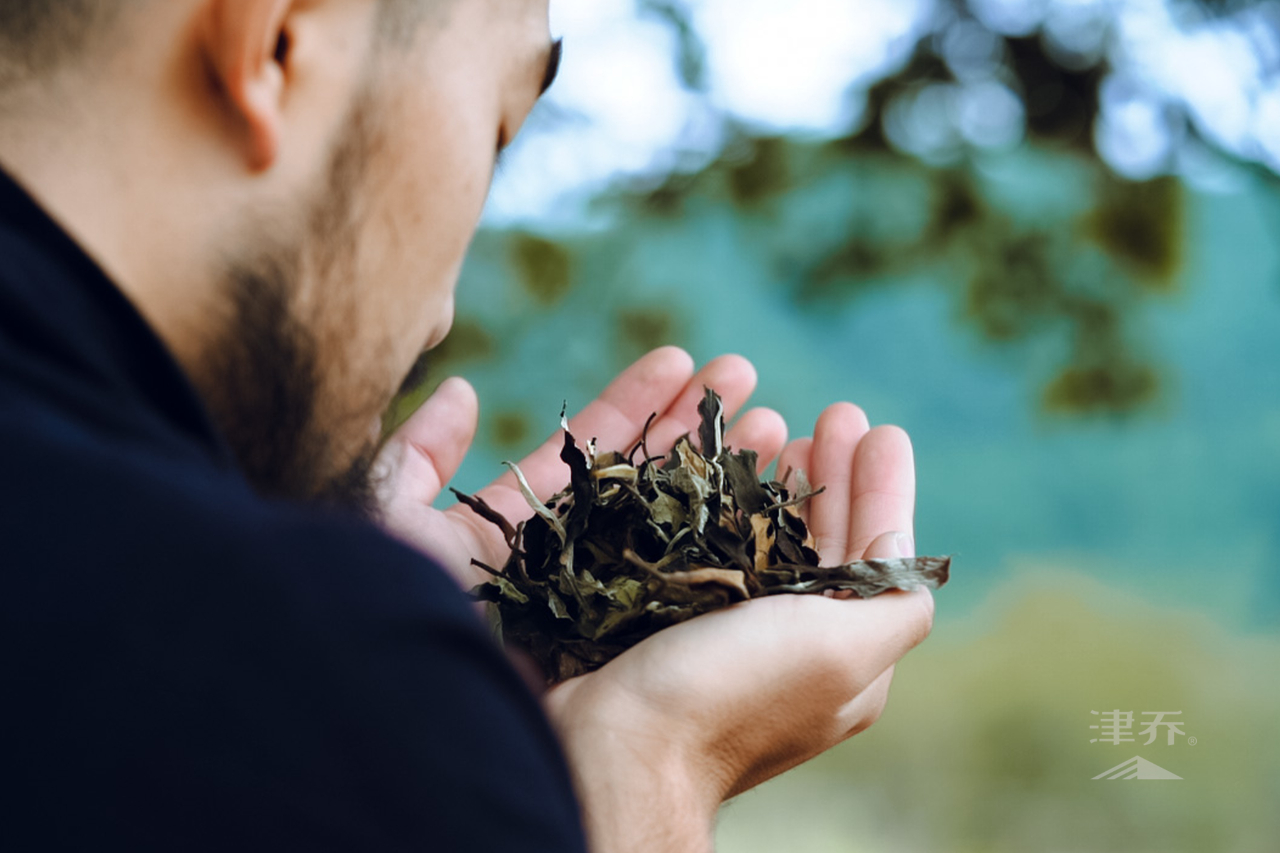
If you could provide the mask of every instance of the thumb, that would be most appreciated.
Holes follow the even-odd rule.
[[[915,557],[915,550],[914,539],[911,534],[893,531],[878,536],[866,549],[862,559],[903,559]],[[855,594],[850,590],[839,590],[831,593],[828,597],[833,597],[839,599],[848,599]]]
[[[868,547],[864,555],[864,559],[885,559],[912,558],[916,556],[914,539],[910,533],[896,532],[897,531],[883,534],[875,539]]]
[[[916,557],[914,537],[910,533],[894,532],[882,535],[873,541],[864,554],[864,559],[908,559]],[[913,591],[891,591],[884,594],[917,597],[924,608],[931,626],[934,609],[934,601],[932,593],[928,588],[922,587]]]
[[[384,451],[387,478],[397,500],[407,498],[427,503],[432,503],[457,472],[475,436],[478,427],[479,403],[475,390],[466,380],[455,377],[444,381],[426,402],[391,436]]]
[[[859,599],[842,604],[836,611],[823,612],[822,620],[815,619],[810,628],[838,638],[837,647],[859,650],[855,660],[850,660],[850,684],[857,694],[888,670],[891,674],[893,664],[927,637],[932,628],[934,609],[932,593],[925,586],[911,591],[893,589],[865,600]],[[914,547],[909,535],[891,531],[876,538],[867,549],[865,559],[906,559],[914,556]],[[839,591],[832,597],[847,598],[854,594],[849,591]],[[862,707],[883,700],[867,699],[855,707]],[[891,675],[883,679],[884,693]]]

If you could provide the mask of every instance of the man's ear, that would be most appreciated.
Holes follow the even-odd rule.
[[[207,0],[207,12],[202,40],[209,66],[227,101],[227,106],[242,122],[248,166],[256,171],[266,170],[274,164],[280,148],[283,123],[283,101],[289,41],[285,25],[294,0]]]

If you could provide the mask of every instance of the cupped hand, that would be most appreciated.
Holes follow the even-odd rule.
[[[631,804],[660,798],[641,777],[653,767],[667,788],[678,788],[712,814],[719,803],[819,754],[872,724],[884,709],[895,662],[927,636],[932,626],[933,598],[928,590],[893,592],[868,600],[841,600],[815,595],[780,595],[746,601],[656,633],[595,672],[556,685],[543,700],[561,735],[584,797],[589,828],[598,839],[616,836]],[[915,556],[911,533],[914,502],[914,468],[910,443],[903,431],[890,427],[869,430],[864,414],[852,405],[831,406],[819,420],[813,438],[791,443],[781,455],[779,471],[806,470],[813,484],[827,489],[809,504],[809,522],[825,565],[869,557]]]
[[[687,621],[650,637],[597,671],[556,685],[543,698],[562,739],[583,799],[589,830],[601,850],[624,849],[613,841],[626,838],[627,849],[693,849],[721,802],[803,762],[871,725],[883,713],[895,662],[929,634],[934,605],[927,589],[910,593],[891,592],[866,601],[786,594],[749,601]],[[840,403],[823,412],[812,437],[785,444],[786,426],[777,413],[758,408],[740,418],[726,439],[729,446],[758,450],[762,468],[779,455],[779,473],[806,471],[812,484],[826,488],[804,509],[824,565],[868,557],[913,556],[914,467],[910,442],[903,432],[889,426],[871,430],[861,409]],[[476,430],[477,402],[471,387],[461,380],[449,380],[389,441],[382,456],[384,521],[389,530],[434,556],[466,589],[488,578],[470,560],[501,565],[509,550],[499,530],[459,504],[441,512],[432,506],[461,462]],[[697,427],[704,385],[720,392],[730,417],[744,405],[757,381],[752,365],[734,355],[715,360],[695,375],[690,357],[669,347],[650,354],[631,367],[569,424],[579,438],[596,437],[601,448],[626,448],[637,442],[651,413],[659,413],[648,434],[654,453]],[[544,500],[564,487],[568,476],[559,457],[562,440],[558,433],[519,464],[536,494]],[[478,495],[514,522],[532,514],[512,475],[505,474]],[[649,831],[667,833],[671,842],[642,840]]]
[[[472,564],[472,559],[500,568],[510,551],[499,529],[461,504],[440,511],[433,506],[461,464],[477,429],[478,403],[474,390],[462,379],[450,379],[387,441],[376,465],[383,525],[394,535],[434,557],[467,590],[490,577]],[[596,438],[600,448],[626,450],[638,442],[651,415],[658,414],[647,434],[650,448],[669,447],[684,433],[695,431],[699,422],[697,407],[704,395],[703,386],[714,388],[723,398],[727,418],[739,412],[756,387],[756,373],[751,364],[739,356],[725,356],[712,361],[695,374],[692,358],[682,350],[668,347],[652,352],[627,369],[593,402],[569,422],[572,433],[581,439]],[[765,408],[746,412],[731,429],[726,441],[734,446],[757,448],[765,462],[775,458],[786,442],[786,425],[778,414]],[[536,495],[544,501],[568,485],[569,472],[559,457],[564,440],[558,433],[518,464]],[[506,473],[477,494],[514,524],[533,515],[512,474]]]

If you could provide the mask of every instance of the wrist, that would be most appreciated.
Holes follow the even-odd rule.
[[[706,779],[679,741],[657,727],[646,726],[634,711],[584,709],[563,701],[577,684],[568,683],[553,690],[544,698],[568,760],[582,812],[583,822],[593,853],[713,853],[715,818],[722,800],[717,782]]]

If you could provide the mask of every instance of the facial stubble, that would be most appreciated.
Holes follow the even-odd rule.
[[[367,89],[357,98],[343,132],[334,145],[321,191],[312,197],[291,239],[278,228],[260,224],[247,249],[228,265],[223,289],[226,317],[195,378],[211,412],[251,485],[263,496],[334,506],[370,517],[376,516],[375,485],[372,474],[378,443],[369,428],[385,403],[383,388],[391,382],[390,376],[361,376],[379,366],[381,353],[349,353],[360,312],[360,284],[357,271],[360,206],[368,176],[368,166],[378,146],[378,106]],[[303,283],[310,277],[310,296],[303,305]]]

